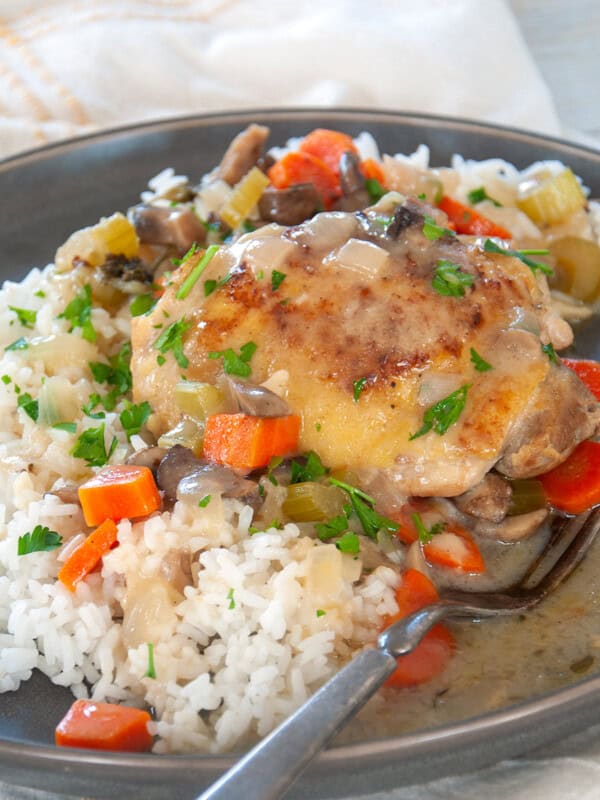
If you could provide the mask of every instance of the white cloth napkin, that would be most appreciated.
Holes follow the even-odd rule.
[[[319,3],[295,0],[31,0],[0,0],[0,157],[82,132],[150,119],[215,110],[285,106],[349,106],[417,111],[469,117],[558,135],[561,129],[548,91],[529,54],[509,8],[500,0],[329,0]],[[591,800],[600,797],[600,750],[594,735],[587,734],[555,749],[553,759],[508,761],[484,771],[372,796],[372,800],[419,800],[439,798],[454,800],[500,800],[509,796],[517,800]],[[15,790],[0,784],[0,797],[15,797]]]
[[[332,0],[316,3],[303,0],[63,0],[0,0],[0,157],[77,133],[148,119],[215,110],[278,106],[352,106],[420,111],[468,117],[556,134],[560,128],[551,98],[527,50],[511,12],[502,0]]]

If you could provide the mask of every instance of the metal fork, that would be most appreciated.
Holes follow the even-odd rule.
[[[412,651],[424,636],[435,624],[448,617],[478,619],[522,613],[536,606],[574,571],[585,555],[600,529],[600,508],[572,518],[556,520],[549,540],[541,555],[518,584],[504,592],[495,593],[446,591],[438,603],[426,607],[393,624],[378,637],[377,647],[364,650],[349,662],[297,711],[254,748],[196,800],[278,800],[316,755],[377,690],[396,668],[397,658]]]

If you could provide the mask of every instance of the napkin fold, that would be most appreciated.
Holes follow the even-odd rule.
[[[151,119],[216,110],[284,106],[344,106],[425,112],[467,117],[555,134],[561,130],[550,95],[526,47],[512,13],[502,0],[374,0],[332,0],[319,4],[301,0],[41,0],[32,5],[21,0],[0,0],[0,157],[78,133]]]

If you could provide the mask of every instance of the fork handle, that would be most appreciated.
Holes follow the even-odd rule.
[[[304,705],[237,763],[196,800],[277,800],[318,753],[394,671],[398,663],[391,654],[380,649],[367,649],[356,656],[329,681]]]

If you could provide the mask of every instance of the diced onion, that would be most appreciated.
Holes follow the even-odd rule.
[[[116,213],[109,217],[101,219],[96,225],[84,228],[72,234],[62,246],[58,248],[55,258],[55,265],[58,272],[65,272],[72,269],[74,259],[80,259],[92,267],[98,267],[104,262],[109,254],[116,255],[122,255],[126,258],[133,258],[138,254],[139,246],[139,241],[133,224],[121,213]]]
[[[335,262],[348,269],[369,278],[373,278],[380,274],[384,268],[389,258],[389,252],[371,242],[354,238],[350,238],[338,251],[334,258]]]
[[[162,448],[168,449],[178,444],[191,450],[197,455],[201,455],[204,437],[204,433],[205,427],[203,422],[189,417],[184,417],[175,427],[162,435],[158,441],[158,446]]]
[[[43,361],[46,373],[58,372],[65,367],[78,366],[98,359],[98,351],[95,346],[78,335],[74,335],[66,334],[53,334],[46,337],[36,337],[29,341],[29,345],[26,349],[14,351],[26,361]]]
[[[42,425],[51,426],[60,422],[70,421],[78,416],[80,403],[72,385],[65,377],[53,376],[46,379],[40,388],[38,395],[39,412],[37,422]]]
[[[129,580],[127,593],[124,602],[124,614],[122,626],[123,640],[127,648],[136,647],[144,643],[158,640],[175,626],[177,619],[174,608],[183,598],[167,581],[157,576],[151,578],[134,578]]]
[[[307,558],[306,591],[312,602],[319,607],[326,605],[336,605],[340,604],[343,584],[343,566],[342,553],[332,544],[315,546],[308,554]]]

